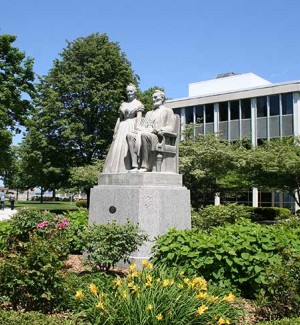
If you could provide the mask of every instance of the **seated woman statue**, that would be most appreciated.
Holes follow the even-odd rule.
[[[137,127],[139,125],[142,118],[142,113],[144,110],[144,106],[140,101],[136,99],[136,86],[132,84],[129,84],[126,89],[127,93],[128,101],[122,103],[119,109],[119,113],[120,115],[115,125],[113,140],[106,158],[103,173],[107,173],[126,172],[132,168],[131,158],[128,149],[128,145],[126,140],[126,136],[129,132],[133,132]]]

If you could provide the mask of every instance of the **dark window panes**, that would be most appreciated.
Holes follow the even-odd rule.
[[[219,103],[219,120],[222,121],[228,121],[228,102],[223,102]]]
[[[272,202],[272,193],[270,192],[261,192],[260,195],[261,202]]]
[[[251,100],[252,99],[249,98],[241,100],[241,109],[242,119],[247,119],[251,118]]]
[[[189,107],[185,109],[185,114],[186,124],[194,123],[193,112],[193,107]]]
[[[270,109],[270,116],[279,115],[279,95],[273,95],[269,97]]]
[[[291,93],[281,94],[282,108],[282,114],[284,115],[293,114],[293,94]]]
[[[174,111],[174,115],[175,114],[181,115],[181,108],[179,108],[172,110]]]
[[[267,139],[265,138],[261,138],[257,139],[257,145],[259,146],[264,145],[267,141]]]
[[[235,120],[239,119],[239,102],[238,100],[236,101],[231,101],[230,104],[230,118],[231,120]]]
[[[266,117],[267,115],[267,97],[265,96],[261,97],[258,97],[257,100],[257,117]]]
[[[198,124],[203,123],[203,113],[204,109],[203,105],[200,105],[195,107],[195,111],[196,123]]]
[[[214,122],[214,104],[207,104],[209,105],[205,105],[206,121],[206,123],[210,123]]]

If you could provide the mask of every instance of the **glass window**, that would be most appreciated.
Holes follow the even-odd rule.
[[[266,117],[267,115],[267,97],[265,96],[261,97],[258,97],[257,100],[257,117]]]
[[[174,111],[174,115],[175,114],[181,115],[181,108],[179,108],[172,110]]]
[[[273,95],[269,97],[270,103],[269,101],[270,105],[270,116],[279,115],[279,95]]]
[[[193,111],[193,107],[189,107],[185,109],[185,114],[186,124],[194,123]]]
[[[195,107],[195,111],[196,123],[198,124],[203,123],[203,113],[204,109],[203,105],[199,105]]]
[[[249,98],[245,99],[242,99],[241,102],[241,109],[242,119],[250,119],[251,117],[251,99]]]
[[[293,94],[291,93],[281,94],[282,108],[282,115],[294,114],[293,113]]]
[[[233,120],[239,119],[239,101],[237,100],[235,101],[231,101],[230,104],[230,119]]]
[[[206,123],[210,123],[214,122],[214,104],[208,104],[206,105],[205,105],[206,121]]]
[[[264,145],[267,141],[267,139],[265,138],[258,138],[257,141],[257,145],[259,146]]]
[[[219,120],[222,121],[228,121],[228,102],[223,102],[219,103]]]

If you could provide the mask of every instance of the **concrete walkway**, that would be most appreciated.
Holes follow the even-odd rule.
[[[18,212],[15,208],[15,210],[11,210],[10,208],[5,208],[4,210],[0,210],[0,221],[5,220],[7,220],[11,218],[14,214]]]

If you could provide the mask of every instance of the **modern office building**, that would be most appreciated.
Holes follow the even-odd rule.
[[[274,84],[252,73],[241,74],[227,73],[216,77],[216,79],[189,84],[189,97],[181,98],[167,101],[166,105],[172,109],[181,116],[181,127],[183,131],[187,124],[194,124],[194,135],[218,132],[224,139],[231,141],[246,138],[251,139],[253,145],[258,145],[264,140],[280,137],[300,135],[300,81],[283,82]],[[297,209],[293,199],[286,193],[264,193],[254,189],[248,193],[244,193],[238,197],[221,198],[221,204],[225,201],[237,201],[248,205],[259,206],[274,206],[287,207],[293,210]]]

